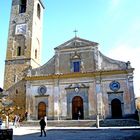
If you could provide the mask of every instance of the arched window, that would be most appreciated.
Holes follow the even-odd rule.
[[[18,94],[18,90],[16,88],[16,94]]]
[[[80,72],[80,61],[76,60],[78,61],[74,61],[73,64],[73,72]]]
[[[21,48],[22,47],[18,46],[17,51],[17,56],[21,56]]]
[[[16,84],[18,76],[16,75],[14,75],[14,81]],[[16,93],[18,93],[18,90],[16,90]]]
[[[27,1],[25,0],[20,0],[19,9],[19,13],[25,13],[26,11],[26,5]]]
[[[71,71],[74,72],[80,72],[81,70],[81,59],[79,55],[79,53],[78,55],[76,51],[75,53],[71,60]]]
[[[37,15],[40,20],[41,9],[39,3],[37,6]]]
[[[40,48],[40,42],[38,38],[37,39],[37,44],[38,46],[36,47]]]
[[[35,51],[35,59],[37,59],[37,48]]]

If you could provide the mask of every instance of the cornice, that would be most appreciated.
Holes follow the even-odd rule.
[[[24,80],[29,81],[43,80],[58,79],[62,79],[77,78],[91,77],[95,78],[100,76],[104,76],[115,75],[124,74],[133,73],[133,70],[135,69],[129,69],[125,70],[116,70],[100,71],[89,72],[85,72],[81,73],[83,72],[73,73],[59,74],[55,74],[40,76],[28,76],[24,78]]]

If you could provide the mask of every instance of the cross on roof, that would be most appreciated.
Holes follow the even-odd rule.
[[[75,29],[73,32],[75,33],[75,37],[77,37],[77,32],[79,31]]]

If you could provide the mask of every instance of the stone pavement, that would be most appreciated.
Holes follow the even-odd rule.
[[[85,127],[81,128],[83,127],[48,127],[47,130],[47,136],[45,137],[39,137],[40,135],[40,128],[38,127],[21,127],[19,128],[13,128],[13,134],[14,132],[13,140],[140,140],[140,127],[129,127],[113,128],[101,128]]]
[[[140,140],[140,128],[139,126],[133,127],[98,127],[100,128],[92,127],[47,127],[46,132],[47,130],[47,136],[45,137],[39,137],[40,135],[40,127],[38,126],[29,126],[27,127],[23,126],[16,128],[15,128],[11,123],[10,128],[13,128],[13,140]]]

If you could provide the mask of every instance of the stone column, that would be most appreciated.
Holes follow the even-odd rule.
[[[60,70],[59,66],[60,68],[59,63],[59,55],[60,55],[58,51],[56,51],[55,55],[56,53],[56,57],[54,58],[56,58],[55,65],[55,70],[56,74],[59,74],[60,72],[59,68]]]
[[[97,97],[96,102],[96,125],[98,129],[99,127],[99,120],[101,113],[102,115],[101,108],[102,110],[101,105],[102,99],[101,86],[101,80],[100,79],[96,79],[96,99]]]
[[[96,80],[96,93],[97,101],[96,99],[97,104],[96,102],[97,108],[97,114],[102,115],[102,108],[103,110],[102,105],[103,104],[102,97],[102,88],[100,80]]]
[[[66,105],[67,103],[67,113],[66,118],[68,119],[72,119],[72,101],[73,95],[71,89],[66,89],[66,93],[67,95],[66,96],[67,100]],[[72,97],[71,98],[71,96],[72,96]]]
[[[31,115],[30,117],[31,113],[30,106],[31,108],[30,101],[31,95],[29,94],[33,93],[31,91],[31,85],[28,81],[26,84],[26,105],[27,117],[27,121],[30,121],[31,119]]]
[[[60,87],[59,83],[59,79],[56,79],[55,83],[54,86],[55,84],[54,89],[54,119],[55,119],[59,120],[60,118],[60,104],[59,101],[60,103],[59,97],[60,99],[60,89],[59,85]]]
[[[130,101],[131,99],[130,103],[131,101],[131,113],[134,114],[136,109],[135,102],[134,88],[133,83],[133,74],[131,73],[128,77],[128,84],[130,96]]]

